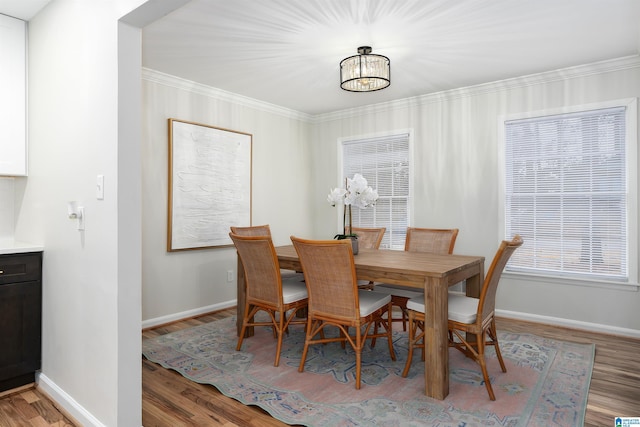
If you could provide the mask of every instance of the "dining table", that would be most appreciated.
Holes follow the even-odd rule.
[[[357,279],[424,289],[425,295],[425,320],[424,325],[425,339],[425,394],[429,397],[441,400],[445,399],[449,392],[448,327],[448,287],[466,281],[466,292],[468,296],[478,297],[484,277],[484,256],[443,255],[395,250],[375,249],[360,249],[354,260]],[[293,245],[275,247],[280,269],[302,271],[300,260]],[[244,276],[241,262],[238,257],[237,294],[237,318],[238,334],[240,334],[245,306],[245,291]],[[252,330],[247,332],[247,337],[253,334]]]

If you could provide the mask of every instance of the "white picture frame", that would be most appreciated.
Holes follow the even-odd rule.
[[[232,242],[228,235],[231,226],[251,226],[251,178],[252,156],[252,134],[186,121],[170,118],[168,122],[169,131],[168,206],[167,252],[231,246]]]

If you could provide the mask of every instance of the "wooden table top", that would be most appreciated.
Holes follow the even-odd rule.
[[[484,257],[480,256],[452,255],[439,255],[424,253],[389,250],[361,249],[354,258],[358,279],[380,281],[418,287],[423,287],[426,277],[455,280],[456,273],[466,270],[484,267]],[[293,245],[275,247],[282,268],[300,267],[298,256]]]

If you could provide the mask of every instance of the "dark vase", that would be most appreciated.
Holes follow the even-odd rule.
[[[350,237],[352,245],[353,253],[355,255],[359,254],[358,253],[359,246],[357,237]]]

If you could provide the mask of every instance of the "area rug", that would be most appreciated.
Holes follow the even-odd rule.
[[[355,390],[355,355],[348,345],[345,350],[337,343],[311,346],[303,374],[297,371],[304,342],[304,332],[300,325],[290,327],[290,334],[285,338],[279,367],[273,367],[276,343],[270,328],[256,328],[255,335],[245,339],[241,351],[235,351],[236,341],[235,318],[228,318],[143,341],[143,353],[146,358],[167,368],[173,369],[192,381],[213,385],[224,394],[248,405],[257,405],[284,423],[311,426],[532,426],[582,426],[594,359],[595,346],[546,339],[531,334],[498,333],[507,373],[501,371],[493,348],[488,349],[487,364],[497,401],[489,400],[479,366],[455,349],[450,349],[450,394],[442,401],[424,396],[424,364],[417,353],[407,378],[401,377],[407,354],[406,332],[394,331],[394,344],[397,360],[391,361],[385,340],[379,341],[373,350],[367,345],[362,356],[362,388]]]

